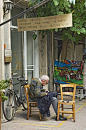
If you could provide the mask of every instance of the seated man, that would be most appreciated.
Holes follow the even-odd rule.
[[[31,81],[30,88],[30,98],[34,100],[37,100],[39,111],[40,109],[41,114],[45,115],[46,116],[50,116],[49,109],[50,105],[52,104],[54,110],[56,114],[56,119],[54,120],[57,120],[57,112],[58,104],[56,96],[57,94],[53,92],[49,92],[48,90],[44,89],[43,90],[43,86],[44,86],[48,83],[49,79],[50,78],[46,75],[43,75],[40,79],[36,78],[35,78]],[[65,118],[63,118],[60,114],[59,119],[60,120],[64,121],[62,120],[68,120]]]

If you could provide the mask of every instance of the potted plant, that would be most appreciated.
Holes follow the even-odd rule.
[[[8,97],[5,96],[5,90],[10,84],[9,80],[10,81],[9,79],[5,80],[1,80],[0,83],[0,94],[2,101],[7,100]]]

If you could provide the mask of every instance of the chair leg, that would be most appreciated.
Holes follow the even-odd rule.
[[[62,113],[62,117],[64,117],[64,113]],[[62,105],[62,112],[63,110],[63,103]]]
[[[30,105],[30,117],[31,115],[31,103]]]
[[[27,121],[29,118],[29,106],[28,104],[27,113]]]
[[[58,106],[57,115],[57,121],[59,121],[59,114],[60,104],[58,102]]]
[[[75,123],[75,102],[73,105],[73,117]]]
[[[41,121],[41,114],[39,109],[39,117]]]
[[[72,110],[74,113],[73,104],[72,106]],[[72,117],[74,120],[74,114],[73,112]]]

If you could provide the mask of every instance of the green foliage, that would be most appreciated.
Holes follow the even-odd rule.
[[[86,4],[85,0],[76,0],[76,2],[74,6],[72,3],[70,5],[69,1],[65,0],[50,0],[50,1],[43,5],[43,9],[42,6],[38,8],[37,9],[37,16],[39,17],[43,17],[56,15],[60,15],[65,14],[72,13],[73,25],[73,26],[68,28],[54,29],[53,30],[49,29],[47,32],[57,31],[61,31],[63,32],[62,37],[63,41],[64,39],[68,39],[71,40],[77,43],[83,36],[86,36]],[[29,5],[33,6],[34,4],[39,2],[39,0],[36,0],[36,2]],[[45,31],[46,34],[46,31],[42,30],[39,32],[43,32],[43,36]]]
[[[59,2],[58,0],[53,0],[55,6],[56,6],[60,3]]]
[[[6,100],[7,100],[7,98],[2,90],[4,90],[10,85],[9,81],[11,80],[8,79],[6,80],[1,80],[0,83],[0,91],[2,91],[0,94],[3,101]]]
[[[34,40],[36,39],[37,35],[36,33],[35,35],[35,31],[32,36]]]

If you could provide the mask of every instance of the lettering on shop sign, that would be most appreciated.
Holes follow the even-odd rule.
[[[31,18],[21,19],[17,19],[18,32],[19,31],[25,31],[40,30],[50,29],[61,28],[68,27],[72,27],[72,13],[68,14],[61,15],[51,16],[45,17]]]

